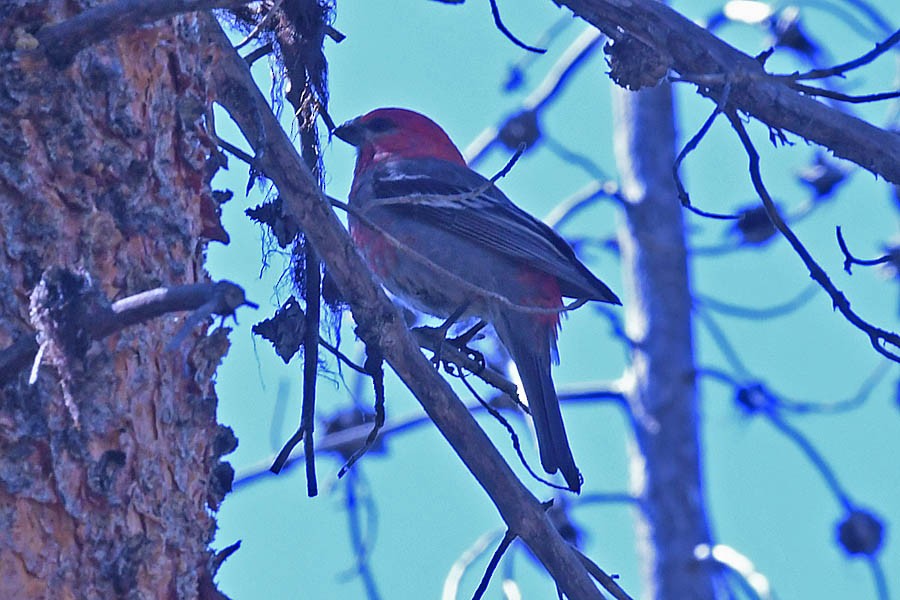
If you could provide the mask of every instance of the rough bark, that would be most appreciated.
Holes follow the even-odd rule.
[[[168,318],[132,327],[98,342],[83,341],[66,317],[89,297],[111,300],[160,286],[206,281],[201,235],[215,235],[217,222],[209,181],[215,167],[208,161],[213,145],[203,125],[208,102],[205,48],[197,43],[194,16],[186,15],[110,40],[80,53],[67,68],[54,67],[36,47],[39,27],[64,20],[91,2],[52,0],[48,2],[0,2],[0,254],[0,348],[37,331],[45,350],[35,384],[29,386],[27,371],[0,388],[0,598],[215,597],[213,556],[208,548],[216,525],[211,513],[230,485],[231,470],[218,457],[235,446],[229,430],[216,427],[216,395],[209,380],[229,344],[223,332],[206,338],[198,330],[173,351],[163,349],[180,327],[180,319]]]
[[[634,345],[629,379],[633,385],[626,395],[632,412],[635,441],[631,449],[631,476],[635,494],[643,508],[638,517],[638,542],[643,564],[645,598],[688,598],[699,600],[715,598],[710,572],[693,558],[695,546],[710,541],[702,485],[691,324],[691,301],[682,215],[671,172],[675,154],[675,135],[671,89],[666,84],[636,93],[614,88],[615,124],[615,153],[626,203],[620,241],[626,289],[626,330]]]

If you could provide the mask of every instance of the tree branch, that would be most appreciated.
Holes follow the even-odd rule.
[[[853,162],[893,183],[900,184],[900,135],[884,130],[791,89],[784,77],[766,73],[761,63],[754,58],[739,51],[665,5],[653,0],[554,0],[556,4],[568,6],[576,14],[600,29],[615,41],[629,40],[648,48],[684,78],[698,85],[700,93],[718,101],[725,89],[729,89],[728,106],[747,113],[773,128],[792,132],[808,140],[828,148],[837,156]]]
[[[78,52],[101,41],[133,30],[142,25],[150,23],[182,13],[219,8],[227,8],[246,4],[249,0],[118,0],[85,11],[68,20],[43,27],[36,36],[44,52],[54,64],[63,65],[71,61]]]
[[[852,309],[850,302],[840,289],[834,284],[826,272],[817,262],[789,226],[781,217],[762,179],[760,167],[760,157],[739,116],[729,110],[726,114],[746,151],[749,161],[750,176],[754,187],[762,202],[772,223],[786,239],[807,268],[811,276],[831,297],[834,308],[840,311],[846,320],[867,335],[873,348],[882,355],[896,362],[900,362],[900,337],[897,333],[879,328],[867,322]]]
[[[387,361],[419,401],[432,420],[491,498],[510,530],[523,539],[571,599],[602,597],[590,576],[547,518],[540,503],[521,483],[464,406],[418,348],[398,311],[375,282],[344,228],[321,193],[258,89],[245,63],[233,49],[218,24],[210,17],[203,22],[211,44],[219,53],[219,64],[212,71],[216,79],[218,101],[225,107],[254,148],[256,155],[255,164],[275,183],[284,201],[284,207],[300,225],[320,255],[351,308],[361,337],[381,348]]]
[[[232,315],[239,306],[257,307],[257,305],[246,300],[243,289],[231,282],[225,280],[215,283],[202,283],[159,288],[136,294],[113,303],[108,308],[92,305],[85,307],[82,314],[72,316],[80,321],[76,326],[82,329],[94,340],[99,340],[125,328],[169,313],[192,310],[206,318],[209,314]],[[0,384],[12,377],[32,360],[38,351],[38,344],[33,336],[20,339],[0,352]]]

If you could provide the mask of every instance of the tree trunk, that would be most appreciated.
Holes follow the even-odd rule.
[[[220,598],[213,584],[214,560],[208,547],[215,529],[214,511],[230,486],[231,468],[218,457],[236,445],[229,429],[216,427],[216,398],[210,378],[229,345],[224,331],[205,338],[199,327],[175,349],[164,349],[183,323],[172,317],[136,325],[98,342],[88,340],[69,318],[88,297],[114,300],[156,287],[207,281],[202,235],[215,236],[218,221],[209,182],[216,166],[208,160],[215,147],[205,127],[209,57],[197,40],[194,15],[186,15],[112,39],[78,54],[69,67],[49,65],[32,35],[43,25],[62,21],[93,1],[55,0],[36,2],[0,2],[0,281],[0,349],[36,334],[45,351],[33,386],[25,369],[0,387],[0,598]]]
[[[694,600],[714,599],[712,573],[693,558],[696,545],[710,541],[702,488],[691,318],[691,303],[681,205],[677,198],[672,172],[675,150],[674,118],[670,86],[663,83],[652,89],[632,93],[616,86],[614,93],[616,158],[626,201],[625,224],[619,235],[626,290],[626,330],[633,344],[628,397],[635,434],[631,462],[632,485],[644,508],[637,518],[639,550],[643,564],[645,597],[659,599],[690,598]]]

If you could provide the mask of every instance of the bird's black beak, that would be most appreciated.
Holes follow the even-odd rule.
[[[363,127],[358,118],[346,122],[340,126],[333,130],[333,134],[340,139],[353,146],[358,147],[362,145],[365,140],[365,132]]]

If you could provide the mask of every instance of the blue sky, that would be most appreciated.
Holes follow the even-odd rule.
[[[433,116],[461,147],[512,112],[585,26],[575,19],[542,57],[534,57],[521,90],[505,94],[500,86],[523,54],[493,26],[488,3],[472,1],[460,6],[415,0],[339,3],[335,27],[349,37],[341,44],[327,43],[332,116],[339,122],[380,106],[405,106]],[[715,538],[748,556],[781,598],[874,597],[870,574],[863,561],[848,559],[834,542],[834,527],[843,512],[821,477],[795,445],[763,419],[746,415],[734,405],[734,389],[704,378],[700,396],[706,493]],[[433,427],[422,426],[389,438],[384,454],[369,454],[354,470],[377,512],[377,529],[370,541],[369,562],[382,598],[438,598],[449,567],[480,535],[503,526],[493,506]],[[348,531],[347,484],[334,478],[341,461],[331,456],[319,456],[320,496],[307,499],[302,469],[260,480],[229,495],[219,513],[218,548],[242,539],[242,548],[225,562],[217,581],[232,598],[364,598]],[[283,365],[266,342],[252,337],[250,326],[271,314],[291,293],[282,278],[283,259],[242,212],[265,198],[257,187],[245,198],[246,168],[234,159],[214,183],[236,191],[223,216],[233,243],[208,249],[210,273],[240,283],[262,307],[255,315],[244,311],[231,335],[232,348],[217,376],[220,422],[234,427],[241,444],[230,460],[240,474],[271,456],[292,432],[299,417],[300,364]],[[832,310],[829,299],[820,291],[800,310],[778,319],[740,320],[701,310],[721,327],[749,373],[786,398],[824,403],[849,398],[884,360],[873,352],[864,336]],[[880,560],[895,583],[900,554],[891,525],[900,521],[900,472],[892,455],[900,446],[896,366],[890,365],[863,407],[845,414],[786,416],[820,451],[856,502],[880,514],[889,526]],[[866,319],[888,328],[897,327],[897,284],[876,269],[856,268],[852,277],[843,273],[833,227],[840,224],[857,254],[875,257],[897,233],[896,213],[886,185],[857,170],[838,194],[796,225],[796,231]],[[781,239],[760,247],[691,258],[694,292],[701,297],[757,308],[778,304],[802,292],[810,280],[802,264]],[[570,81],[560,98],[542,114],[541,126],[551,138],[587,156],[606,173],[615,173],[611,144],[610,91],[603,55],[597,52]],[[563,409],[573,446],[586,480],[585,493],[627,491],[629,431],[619,407],[587,402]],[[742,148],[724,121],[716,124],[682,170],[695,205],[727,213],[755,203]],[[604,319],[586,306],[565,320],[560,340],[561,363],[554,375],[558,387],[616,379],[625,367],[624,352]],[[641,596],[630,507],[595,503],[574,508],[574,520],[587,531],[585,550],[635,597]],[[544,144],[522,158],[500,184],[509,197],[540,217],[591,180],[588,174],[551,153]],[[816,148],[794,138],[794,146],[772,149],[763,126],[749,126],[763,157],[763,173],[770,191],[789,212],[809,200],[809,190],[793,174],[811,161]],[[848,19],[801,2],[806,29],[819,40],[835,40],[823,62],[841,62],[867,51],[873,43],[847,27]],[[527,42],[569,13],[546,0],[501,1],[507,26]],[[353,402],[370,403],[369,388],[346,371],[342,382],[332,364],[319,380],[318,414],[327,415]],[[562,230],[567,236],[611,237],[620,221],[612,204],[601,201]],[[345,198],[352,172],[353,149],[325,139],[326,184],[329,194]],[[698,129],[713,107],[687,86],[678,86],[676,96],[681,144]],[[859,93],[897,89],[892,55],[847,78],[846,86]],[[514,571],[527,598],[553,597],[553,584],[519,551]],[[732,244],[728,224],[688,216],[692,245],[702,248]],[[700,320],[695,325],[698,365],[736,373]],[[746,26],[728,26],[718,32],[743,51],[754,55],[769,46],[764,31]],[[618,292],[622,289],[617,256],[591,247],[581,257]],[[388,419],[417,414],[419,406],[392,374],[388,377]],[[503,428],[483,416],[479,421],[510,461],[516,463]],[[710,14],[717,2],[675,2],[676,9],[697,20]],[[803,69],[789,51],[779,50],[768,64],[774,70]],[[504,165],[510,154],[496,150],[478,168],[488,177]],[[886,104],[852,109],[877,124],[883,123],[890,107]],[[342,349],[353,357],[356,352],[349,313],[345,318]],[[471,596],[484,565],[483,560],[463,582],[461,597]],[[240,140],[224,116],[216,121],[221,137]],[[550,498],[552,491],[526,479],[539,498]],[[262,89],[268,90],[266,66],[257,67]],[[892,0],[871,3],[890,16]],[[487,597],[501,597],[496,583]]]

